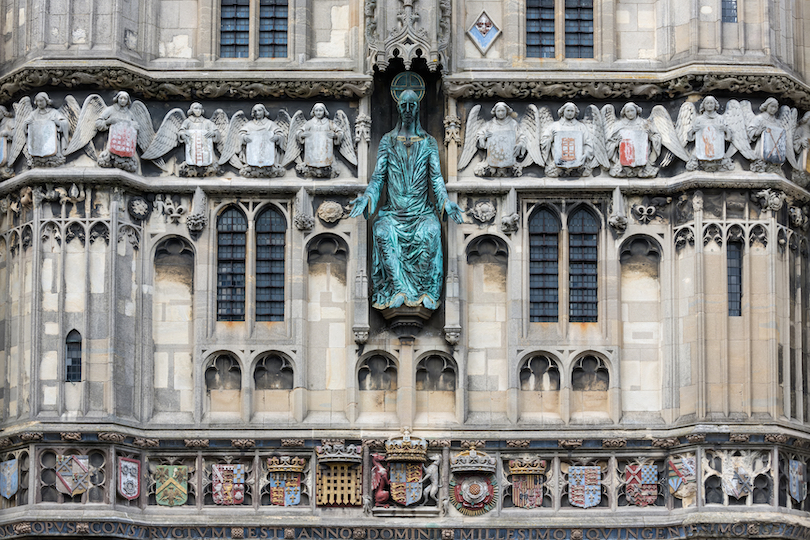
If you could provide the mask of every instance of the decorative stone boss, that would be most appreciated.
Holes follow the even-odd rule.
[[[352,201],[351,218],[363,214],[367,218],[376,211],[384,191],[388,197],[372,227],[373,238],[372,269],[373,307],[382,311],[385,317],[394,316],[392,311],[404,306],[432,311],[438,308],[443,279],[443,259],[441,241],[441,227],[437,213],[444,221],[449,217],[458,223],[463,223],[463,212],[457,204],[449,200],[441,172],[437,141],[421,127],[418,118],[419,97],[413,90],[407,89],[395,96],[400,117],[395,129],[386,134],[380,142],[375,169],[364,193]],[[433,191],[435,207],[428,196]]]

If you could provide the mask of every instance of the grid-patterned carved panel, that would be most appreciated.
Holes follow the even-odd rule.
[[[318,473],[317,488],[317,506],[357,506],[362,505],[361,469],[356,463],[335,463],[320,464]]]

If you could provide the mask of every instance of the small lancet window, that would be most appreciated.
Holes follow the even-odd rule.
[[[82,338],[80,332],[73,330],[67,335],[66,342],[65,365],[65,382],[81,382],[82,378]]]

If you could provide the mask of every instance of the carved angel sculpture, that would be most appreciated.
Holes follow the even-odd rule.
[[[109,131],[105,149],[98,155],[98,164],[102,167],[115,167],[134,173],[138,167],[136,146],[143,152],[150,144],[155,134],[152,124],[151,116],[145,105],[139,101],[133,102],[127,92],[119,91],[114,98],[114,103],[108,107],[99,95],[93,94],[87,97],[79,115],[76,130],[66,151],[67,156],[89,144],[98,132]]]
[[[185,115],[180,108],[172,109],[165,117],[152,142],[142,156],[143,159],[156,160],[175,148],[182,142],[185,146],[185,161],[179,166],[179,175],[185,177],[210,176],[219,174],[219,167],[214,152],[214,144],[221,141],[221,133],[227,129],[229,123],[227,115],[220,109],[216,110],[210,120],[204,117],[204,107],[198,102],[194,102]]]
[[[603,118],[595,106],[588,106],[588,117],[585,122],[577,120],[580,110],[573,102],[567,102],[558,111],[559,119],[544,127],[540,140],[540,145],[544,162],[546,176],[555,177],[577,174],[583,176],[591,176],[593,168],[599,165],[609,168],[605,147]],[[541,119],[543,114],[541,109]]]
[[[770,97],[759,107],[760,113],[750,119],[751,109],[750,103],[746,101],[740,103],[744,116],[748,117],[746,124],[746,130],[749,142],[756,142],[753,159],[750,165],[750,170],[754,172],[781,172],[782,165],[788,160],[795,169],[797,166],[793,147],[794,139],[793,132],[796,126],[797,110],[784,105],[780,110],[778,102],[775,98]]]
[[[797,183],[805,187],[810,181],[810,162],[807,157],[810,152],[810,112],[807,112],[798,123],[794,135],[794,148],[797,153],[797,170],[793,175],[792,179]]]
[[[263,104],[256,104],[251,111],[252,120],[248,121],[240,110],[231,119],[222,146],[221,156],[219,160],[220,165],[229,162],[237,168],[243,177],[278,177],[284,175],[285,170],[281,165],[286,144],[290,122],[290,118],[285,111],[280,111],[276,122],[270,120],[268,112]]]
[[[64,106],[58,110],[53,107],[53,103],[46,92],[40,92],[35,97],[34,102],[35,108],[32,108],[30,99],[26,96],[17,104],[16,117],[23,120],[16,125],[11,151],[8,162],[9,168],[13,166],[20,153],[25,152],[29,167],[56,167],[65,163],[65,154],[72,129],[79,112],[78,102],[71,96],[66,97]]]
[[[474,174],[483,177],[521,176],[523,168],[533,163],[542,164],[542,158],[539,153],[540,113],[534,105],[529,105],[525,114],[520,123],[514,118],[514,111],[505,102],[497,102],[491,111],[492,117],[488,122],[479,117],[481,106],[477,105],[471,109],[466,123],[464,144],[458,164],[458,170],[464,169],[470,162],[479,148],[486,150],[486,158],[474,168]],[[528,153],[526,159],[521,162],[517,160]]]
[[[309,120],[305,120],[303,114],[300,110],[296,112],[291,121],[289,132],[289,139],[283,162],[283,167],[297,160],[296,171],[303,176],[319,178],[329,178],[337,175],[337,171],[333,168],[334,160],[334,147],[337,146],[344,158],[353,165],[357,165],[357,159],[351,136],[351,126],[344,112],[339,110],[336,114],[334,121],[330,120],[328,111],[323,103],[317,103],[312,107]],[[303,160],[299,159],[303,148],[304,154]]]
[[[662,138],[652,121],[640,117],[642,108],[630,101],[621,110],[619,119],[614,121],[613,106],[607,105],[603,110],[607,125],[611,126],[606,144],[607,151],[611,164],[609,172],[612,177],[635,177],[650,178],[657,175],[659,169],[654,164],[661,151]]]
[[[0,105],[0,178],[6,179],[13,176],[13,171],[8,165],[8,158],[10,149],[10,145],[12,140],[16,124],[14,114],[5,107]]]

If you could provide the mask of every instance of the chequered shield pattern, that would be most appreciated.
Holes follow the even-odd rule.
[[[221,505],[235,505],[242,504],[244,500],[245,488],[244,484],[245,480],[245,470],[243,464],[214,464],[212,467],[212,498],[215,503]]]
[[[646,464],[642,465],[627,465],[625,469],[625,474],[626,486],[625,491],[628,502],[637,506],[647,506],[655,503],[658,495],[658,472],[657,467],[653,464]]]
[[[597,466],[573,466],[569,468],[569,500],[572,505],[583,508],[587,508],[595,506],[599,504],[601,500],[601,469]]]

